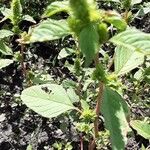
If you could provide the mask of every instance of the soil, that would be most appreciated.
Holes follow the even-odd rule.
[[[67,116],[63,119],[61,116],[57,119],[52,119],[50,120],[42,117],[30,110],[18,99],[17,98],[17,94],[19,95],[23,89],[25,83],[22,74],[21,66],[17,63],[14,63],[9,66],[5,68],[0,70],[0,125],[0,150],[25,150],[29,144],[32,144],[34,150],[52,150],[52,144],[59,141],[68,141],[72,142],[73,150],[80,150],[80,136],[75,130],[70,120]],[[55,79],[62,76],[62,73],[66,79],[74,80],[75,82],[76,79],[69,71],[64,65],[65,60],[56,60],[58,54],[62,47],[69,46],[73,45],[74,43],[71,37],[69,37],[63,42],[60,40],[54,42],[40,43],[36,43],[26,48],[27,53],[25,57],[25,61],[28,68],[33,68],[33,70],[45,71],[51,75],[53,74]],[[125,150],[139,150],[142,144],[146,146],[150,146],[149,141],[140,136],[135,132],[134,136],[128,138],[128,143]],[[146,32],[150,33],[150,13],[139,20],[135,19],[132,24],[138,28]],[[150,118],[150,111],[139,106],[135,108],[133,107],[131,111],[135,117],[144,115]],[[20,47],[15,46],[18,44],[14,41],[18,38],[16,36],[11,42],[12,47],[14,51],[19,51]],[[64,132],[60,129],[63,120],[66,124],[66,128]],[[24,22],[22,26],[25,26],[24,30],[28,30],[26,29],[31,25],[27,22]],[[84,149],[87,150],[87,143],[84,143]],[[4,24],[0,24],[1,28]],[[150,95],[145,95],[147,98]]]

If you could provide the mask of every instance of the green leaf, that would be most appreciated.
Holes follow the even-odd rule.
[[[26,89],[22,92],[21,97],[22,101],[31,109],[37,113],[45,117],[50,118],[55,117],[67,111],[67,110],[76,109],[72,104],[72,103],[66,92],[62,86],[61,85],[51,84],[42,84],[44,85],[34,86],[30,87]]]
[[[146,33],[143,32],[134,28],[130,28],[126,30],[127,31],[122,32],[110,39],[110,41],[117,45],[117,46],[121,46],[127,49],[130,49],[138,51],[144,53],[146,55],[150,55],[150,34]]]
[[[131,3],[132,6],[136,4],[138,4],[142,2],[142,0],[132,0]]]
[[[0,9],[0,10],[4,17],[0,22],[2,22],[8,19],[11,19],[12,17],[12,13],[11,9],[10,9],[3,7],[1,8]]]
[[[142,143],[142,145],[141,150],[146,150],[146,149]]]
[[[5,55],[12,55],[13,53],[11,49],[12,48],[10,48],[2,41],[0,41],[0,52]]]
[[[44,13],[42,17],[49,17],[57,13],[62,12],[68,12],[69,8],[69,2],[67,1],[61,1],[63,2],[59,1],[57,1],[52,3],[47,7],[47,8]]]
[[[86,61],[86,65],[89,65],[92,60],[97,52],[99,51],[99,36],[97,32],[97,27],[93,24],[92,23],[90,24],[85,27],[84,27],[79,36],[79,45],[83,54],[85,55]]]
[[[68,89],[67,90],[67,94],[70,99],[72,102],[72,103],[79,102],[79,98],[77,94],[76,94],[74,89],[71,87]]]
[[[29,144],[26,149],[27,150],[33,150],[32,147],[32,146],[33,145]]]
[[[13,60],[7,59],[0,59],[0,69],[1,69],[11,64],[12,62],[13,64]]]
[[[119,46],[121,47],[117,47],[116,49],[115,56],[115,72],[118,76],[119,75],[127,73],[133,69],[136,68],[144,62],[144,54],[135,50],[128,49],[124,49],[126,48]]]
[[[137,131],[138,134],[142,136],[146,139],[150,139],[150,124],[144,121],[136,120],[132,120],[130,123],[130,124],[132,127],[133,128]]]
[[[80,99],[82,109],[85,110],[90,109],[90,107],[86,100],[81,99],[81,101]]]
[[[69,56],[74,53],[75,53],[75,50],[74,50],[70,48],[66,48],[68,47],[64,48],[60,51],[60,52],[58,56],[58,59],[62,59],[67,57],[68,56]]]
[[[2,39],[13,35],[14,33],[9,30],[8,30],[2,29],[4,30],[0,30],[0,39]]]
[[[36,22],[33,17],[32,17],[29,15],[24,15],[22,19],[23,20],[30,21],[28,22],[36,23]]]
[[[104,92],[101,109],[104,116],[106,128],[110,131],[110,135],[111,139],[112,147],[113,150],[124,150],[126,141],[126,135],[129,129],[128,124],[126,118],[126,114],[125,114],[128,109],[128,107],[124,100],[122,98],[119,94],[108,87],[105,87]]]
[[[124,31],[126,29],[127,25],[126,21],[120,17],[116,16],[111,16],[113,17],[109,17],[105,20],[114,26],[118,29],[122,31]]]
[[[70,34],[70,32],[67,22],[65,20],[61,20],[57,21],[57,20],[48,19],[43,21],[40,24],[31,30],[33,31],[29,34],[31,34],[29,42],[31,43],[36,42],[40,42],[54,40],[62,38]]]
[[[115,71],[118,75],[126,73],[142,64],[144,60],[144,56],[150,54],[150,34],[145,33],[135,29],[129,29],[113,37],[110,41],[117,45],[116,49],[115,64]]]

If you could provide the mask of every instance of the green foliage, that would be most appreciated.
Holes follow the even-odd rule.
[[[115,70],[116,74],[120,75],[128,72],[142,64],[144,61],[144,57],[145,55],[149,55],[150,51],[150,35],[148,34],[135,29],[129,29],[125,31],[113,37],[113,38],[109,40],[118,46],[116,47],[115,62]]]
[[[109,145],[109,137],[110,135],[108,130],[104,131],[100,131],[99,133],[99,136],[96,142],[97,146],[96,148],[99,150],[99,149],[103,149],[106,150],[107,148],[108,143]]]
[[[32,145],[29,144],[26,149],[27,150],[32,150]]]
[[[112,145],[113,150],[123,150],[125,146],[126,141],[126,137],[128,130],[128,124],[127,122],[125,113],[127,109],[128,109],[126,104],[125,103],[125,102],[119,94],[112,90],[108,87],[105,87],[102,103],[101,110],[102,108],[102,114],[104,115],[105,123],[106,126],[110,133],[110,134]]]
[[[121,31],[123,31],[127,28],[127,24],[126,21],[119,16],[110,16],[112,17],[107,17],[106,20],[109,24],[110,23],[115,27]]]
[[[129,9],[131,6],[131,4],[132,0],[121,0],[122,4],[125,9]]]
[[[9,30],[2,29],[1,31],[0,29],[0,39],[2,39],[13,35],[14,33]]]
[[[99,36],[97,32],[97,26],[94,25],[94,24],[90,24],[86,26],[81,32],[79,36],[79,45],[83,54],[85,55],[86,63],[86,65],[89,65],[97,52],[99,51]]]
[[[2,41],[0,41],[0,52],[4,55],[12,55],[13,53],[11,49],[12,48],[10,48]]]
[[[70,32],[67,22],[64,20],[59,20],[59,21],[51,19],[47,19],[47,20],[42,21],[39,25],[34,28],[31,29],[31,34],[29,31],[29,41],[24,41],[27,43],[40,42],[54,40],[62,38],[70,34]]]
[[[7,59],[0,59],[0,69],[1,69],[11,64],[12,62],[13,64],[13,60]]]
[[[67,21],[68,21],[68,23],[70,30],[76,34],[78,37],[81,31],[86,25],[86,23],[79,19],[77,19],[74,17],[69,17]]]
[[[74,0],[70,0],[70,6],[73,13],[73,15],[75,18],[80,20],[88,24],[89,22],[93,21],[97,21],[99,17],[99,14],[96,9],[96,4],[94,0],[77,0],[79,1]]]
[[[58,59],[62,59],[67,57],[68,56],[73,55],[71,54],[75,53],[75,50],[74,50],[70,48],[66,47],[67,48],[63,48],[60,52],[58,56]]]
[[[22,8],[20,0],[12,0],[11,4],[12,18],[12,22],[14,26],[17,25],[20,20],[22,12]]]
[[[45,17],[50,17],[55,14],[61,12],[68,12],[69,10],[69,2],[67,1],[61,1],[63,2],[59,1],[55,1],[57,2],[54,2],[47,6],[47,8],[44,13],[42,17],[44,18]]]
[[[132,120],[130,123],[130,124],[132,127],[133,128],[137,131],[138,134],[142,136],[146,139],[150,139],[150,124],[148,122],[137,120]]]
[[[92,129],[92,125],[90,123],[80,122],[82,123],[77,123],[76,126],[77,130],[84,133],[88,134],[91,133]]]
[[[99,63],[96,67],[96,68],[93,73],[93,78],[92,76],[93,80],[103,81],[102,82],[106,83],[107,81],[104,69],[102,65],[100,64]]]
[[[81,70],[81,60],[78,58],[77,57],[74,64],[74,68],[77,75],[79,75]]]
[[[95,120],[96,116],[95,111],[94,111],[90,109],[84,109],[80,117],[80,119],[81,119],[85,122],[90,122]]]
[[[101,44],[102,44],[107,41],[109,36],[108,33],[107,24],[103,23],[100,23],[98,26],[99,42]]]
[[[97,22],[99,19],[99,13],[96,8],[96,4],[94,0],[77,0],[79,1],[73,0],[68,1],[70,2],[71,15],[68,20],[69,26],[74,33],[78,36],[81,36],[79,35],[83,28],[84,31],[84,27],[88,26],[88,24],[90,24],[94,22]]]
[[[49,118],[55,117],[61,114],[62,113],[66,112],[67,110],[76,109],[73,105],[69,97],[68,97],[66,92],[61,85],[51,84],[46,84],[38,86],[33,86],[24,90],[22,93],[21,98],[26,105],[31,109],[43,116]]]
[[[5,44],[5,39],[13,35],[14,33],[8,30],[2,29],[4,30],[0,30],[0,41],[1,39],[0,44],[0,53],[3,55],[13,55],[12,49]],[[9,65],[14,62],[13,60],[9,59],[4,59],[0,57],[0,69],[1,69]]]
[[[58,150],[63,150],[61,149],[68,150],[72,150],[73,148],[71,144],[71,142],[63,143],[65,142],[55,142],[53,145],[54,148]]]

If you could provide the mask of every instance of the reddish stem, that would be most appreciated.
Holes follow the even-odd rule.
[[[81,134],[80,143],[80,150],[83,150],[83,138]]]
[[[21,57],[21,64],[23,76],[26,77],[26,67],[24,63],[24,48],[25,48],[23,44],[21,42],[21,51],[20,49]]]
[[[104,83],[100,81],[99,84],[99,89],[97,98],[96,109],[95,107],[96,117],[94,123],[94,137],[93,141],[89,144],[89,150],[94,150],[94,149],[96,145],[95,141],[98,137],[99,128],[98,130],[99,125],[99,121],[100,107],[102,99],[104,87]],[[99,56],[97,52],[95,59],[95,65],[96,67],[99,63]]]

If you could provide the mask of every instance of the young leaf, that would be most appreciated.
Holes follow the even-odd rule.
[[[62,59],[67,57],[68,56],[69,56],[74,53],[75,53],[75,50],[72,49],[67,47],[65,48],[63,48],[60,52],[58,56],[58,59]]]
[[[67,1],[61,1],[63,2],[59,1],[57,1],[52,3],[47,7],[47,8],[44,13],[42,17],[49,17],[57,13],[62,12],[68,12],[69,8],[69,2]]]
[[[111,16],[113,17],[109,17],[105,20],[114,26],[118,29],[122,31],[124,31],[126,29],[127,25],[127,22],[126,24],[125,20],[120,17],[116,16]]]
[[[37,113],[45,117],[50,118],[55,117],[67,111],[68,110],[75,109],[75,108],[72,103],[66,92],[62,86],[61,85],[51,84],[42,84],[44,85],[34,86],[30,87],[26,89],[22,92],[21,97],[22,101],[31,109]]]
[[[13,35],[14,33],[9,30],[8,30],[2,29],[4,30],[0,30],[0,39],[2,39]]]
[[[85,27],[84,27],[79,36],[79,45],[83,54],[84,54],[86,59],[86,63],[88,66],[90,62],[91,62],[95,55],[99,50],[98,47],[99,49],[99,36],[97,32],[97,27],[93,24],[92,23],[90,24]]]
[[[145,33],[135,29],[129,29],[113,37],[110,41],[117,45],[116,49],[115,64],[115,71],[118,75],[126,73],[142,64],[144,60],[144,56],[150,54],[150,34]]]
[[[7,59],[0,59],[0,69],[1,69],[11,64],[12,62],[13,64],[13,60]]]
[[[12,55],[13,53],[11,49],[12,48],[10,48],[2,41],[0,41],[0,52],[5,55]]]
[[[130,123],[131,126],[136,130],[138,134],[142,136],[146,139],[150,139],[150,124],[143,121],[137,120],[132,120]]]
[[[28,22],[36,23],[36,22],[33,17],[32,17],[29,15],[24,15],[22,19],[23,20],[30,21]]]
[[[111,141],[113,150],[124,150],[126,141],[126,135],[129,128],[128,125],[126,118],[126,110],[128,110],[127,104],[125,102],[119,94],[108,87],[105,87],[102,103],[101,109],[104,116],[106,127],[110,132]]]
[[[35,42],[40,42],[54,40],[59,39],[66,36],[70,34],[70,32],[67,22],[65,20],[61,20],[57,21],[57,20],[48,19],[43,21],[39,24],[39,25],[32,29],[30,40],[28,42],[32,43]]]

